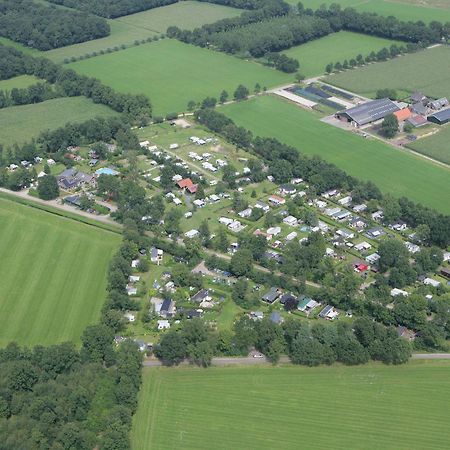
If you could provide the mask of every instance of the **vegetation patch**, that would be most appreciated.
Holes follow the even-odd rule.
[[[3,238],[0,244],[2,259],[0,265],[0,275],[2,279],[0,290],[0,326],[2,330],[0,341],[2,346],[12,341],[27,345],[40,344],[44,345],[72,340],[78,342],[84,328],[98,319],[105,296],[106,278],[106,271],[110,258],[120,242],[120,235],[52,215],[42,211],[1,198],[0,203],[0,228]]]
[[[6,80],[0,80],[0,91],[10,91],[15,88],[18,89],[23,89],[35,84],[41,80],[33,76],[27,75],[22,75]]]
[[[292,449],[304,448],[329,449],[332,438],[332,449],[350,449],[373,448],[373,442],[379,450],[406,448],[416,450],[425,448],[446,449],[450,435],[446,420],[447,398],[450,393],[448,374],[450,366],[448,362],[412,362],[404,366],[388,367],[372,364],[356,367],[335,366],[314,368],[290,367],[216,367],[205,370],[189,368],[173,370],[162,368],[146,369],[140,395],[140,403],[133,422],[132,447],[140,450],[177,448],[201,450],[211,448],[211,441],[216,449],[271,449],[275,448]],[[270,416],[270,426],[264,425]]]
[[[388,61],[369,65],[361,68],[340,73],[327,77],[325,81],[358,94],[374,97],[377,90],[387,88],[394,89],[411,93],[418,90],[429,96],[437,98],[446,96],[450,97],[450,79],[448,75],[450,71],[450,48],[442,46],[410,54],[404,55]]]
[[[420,139],[408,145],[408,147],[418,152],[431,157],[439,161],[441,161],[450,165],[450,126],[440,127],[439,131],[431,136]]]
[[[273,137],[298,149],[305,154],[320,156],[344,170],[349,174],[363,180],[373,181],[383,192],[390,192],[399,197],[405,196],[415,201],[443,212],[450,212],[450,207],[446,195],[449,173],[448,169],[437,166],[419,157],[396,150],[381,142],[362,138],[351,133],[320,122],[318,116],[283,100],[268,95],[244,102],[225,106],[222,111],[238,124],[251,130],[254,134],[264,137]]]

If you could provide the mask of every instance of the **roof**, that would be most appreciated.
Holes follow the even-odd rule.
[[[440,111],[429,116],[428,117],[428,122],[431,119],[429,118],[434,119],[439,122],[446,122],[450,121],[450,108],[447,108],[447,109]],[[431,121],[435,121],[433,120],[431,120]]]
[[[407,119],[407,122],[414,126],[419,126],[423,125],[427,123],[427,119],[424,117],[420,115],[413,115]]]
[[[178,186],[183,189],[184,188],[188,188],[189,186],[193,186],[194,184],[190,178],[184,178],[186,179],[179,180],[177,183]]]
[[[402,110],[394,112],[394,115],[397,117],[398,121],[404,121],[410,117],[412,113],[411,112],[408,108],[407,108],[402,109]]]
[[[266,301],[270,303],[273,303],[279,296],[280,295],[277,288],[276,287],[272,287],[262,298]]]
[[[196,301],[200,302],[209,296],[209,291],[205,289],[201,289],[203,290],[198,291],[195,295],[191,297],[191,301]]]
[[[426,114],[428,110],[426,106],[425,106],[421,103],[414,103],[411,108],[413,112],[417,113],[418,114],[424,115]]]
[[[419,102],[422,101],[427,98],[422,92],[416,91],[418,92],[414,92],[410,97],[411,100],[415,102]]]
[[[337,114],[347,116],[359,125],[364,125],[383,118],[392,113],[399,111],[399,107],[389,99],[385,97],[385,99],[374,100],[340,112]]]

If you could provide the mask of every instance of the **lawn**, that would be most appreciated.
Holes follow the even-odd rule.
[[[432,97],[450,97],[450,47],[442,46],[412,54],[408,54],[385,62],[375,63],[356,69],[343,72],[327,77],[325,81],[335,85],[366,96],[373,97],[378,89],[391,88],[411,93],[419,90]],[[430,69],[434,67],[438,69]]]
[[[185,44],[175,40],[164,40],[74,63],[68,66],[83,74],[95,77],[120,92],[147,95],[151,100],[156,115],[185,111],[190,100],[200,101],[209,96],[219,97],[222,90],[226,89],[231,95],[240,83],[252,90],[256,83],[269,87],[283,84],[292,80],[292,76],[256,63],[249,62],[221,53]]]
[[[27,75],[18,76],[5,80],[0,80],[0,91],[11,91],[11,89],[15,88],[19,89],[28,87],[41,81],[37,78],[33,76]]]
[[[239,15],[242,11],[234,8],[202,2],[190,1],[184,1],[178,3],[137,13],[108,21],[111,28],[111,34],[107,37],[48,51],[44,55],[56,62],[63,62],[66,58],[77,57],[110,48],[119,47],[123,44],[129,46],[133,44],[136,40],[140,41],[166,32],[168,26],[175,25],[183,29],[190,29],[225,18]]]
[[[447,213],[450,213],[450,204],[448,200],[448,187],[450,179],[450,171],[411,154],[393,148],[379,141],[366,139],[344,130],[339,129],[319,121],[318,116],[284,100],[271,96],[262,96],[251,100],[226,106],[220,109],[237,123],[249,129],[256,135],[267,137],[274,137],[285,143],[293,146],[308,155],[319,155],[328,161],[343,169],[349,174],[360,179],[373,181],[385,192],[391,192],[397,196],[405,196],[413,200]]]
[[[69,122],[75,123],[84,121],[99,116],[109,116],[117,114],[112,110],[103,105],[93,103],[92,101],[84,97],[72,97],[49,100],[41,103],[5,108],[0,110],[0,143],[7,146],[17,143],[22,144],[38,136],[40,132],[48,129],[52,130],[62,126]]]
[[[420,139],[408,145],[408,147],[418,152],[450,165],[450,125],[440,127],[439,131],[434,135]]]
[[[20,344],[33,345],[40,344],[45,345],[72,340],[78,342],[84,328],[98,319],[102,305],[105,299],[106,273],[109,261],[120,242],[120,235],[96,228],[73,220],[60,217],[4,198],[0,198],[0,231],[2,238],[0,242],[0,313],[0,347],[11,341],[16,341]]]
[[[288,56],[297,59],[300,64],[300,72],[307,78],[325,73],[326,64],[339,62],[343,63],[345,59],[350,60],[360,54],[365,57],[373,51],[377,52],[384,47],[388,48],[393,44],[399,44],[399,42],[372,36],[343,31],[315,40],[311,41],[305,44],[294,47],[284,52]]]
[[[448,426],[448,399],[450,395],[449,361],[425,362],[418,361],[401,366],[391,367],[375,364],[353,367],[338,366],[311,368],[290,366],[274,367],[215,367],[207,369],[191,368],[153,368],[144,370],[144,381],[140,393],[138,410],[133,421],[132,448],[138,450],[201,449],[230,450],[272,450],[276,449],[291,450],[397,450],[448,449],[450,430]]]
[[[28,47],[22,44],[0,36],[0,44],[7,46],[16,48],[16,49],[21,51],[24,53],[29,54],[33,56],[39,56],[43,54],[41,51],[30,47]]]

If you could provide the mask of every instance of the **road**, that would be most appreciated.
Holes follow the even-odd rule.
[[[412,355],[412,359],[428,360],[445,360],[450,359],[450,353],[426,353],[422,354],[414,354]]]

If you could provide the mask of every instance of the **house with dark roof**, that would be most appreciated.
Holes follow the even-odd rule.
[[[408,123],[414,127],[419,127],[424,125],[427,124],[427,120],[424,116],[415,114],[416,115],[413,115],[406,120],[406,123]]]
[[[443,125],[449,122],[450,122],[450,108],[446,109],[438,112],[428,116],[427,119],[430,122],[435,123],[439,125]]]
[[[410,96],[410,100],[414,103],[424,102],[428,100],[426,96],[422,93],[417,91]]]
[[[209,290],[205,289],[201,289],[203,290],[198,291],[195,295],[190,298],[190,300],[195,302],[200,303],[204,301],[210,301],[212,298],[209,293]]]
[[[176,310],[174,301],[170,299],[164,299],[164,300],[159,311],[159,315],[164,318],[169,318],[174,316]]]
[[[80,171],[74,168],[64,170],[60,175],[56,177],[60,188],[67,190],[73,189],[85,184],[89,184],[93,182],[94,178],[93,176]]]
[[[281,315],[278,311],[275,311],[270,314],[269,319],[272,323],[279,324],[281,324],[284,320]]]
[[[375,122],[383,118],[400,110],[398,106],[388,98],[365,102],[362,104],[336,113],[336,117],[340,120],[349,122],[358,127]]]
[[[427,114],[428,110],[428,108],[422,103],[414,103],[411,107],[411,111],[416,114],[421,115],[423,116]]]
[[[274,287],[272,287],[267,293],[263,295],[262,300],[270,304],[274,303],[278,298],[281,294],[280,290],[278,288]]]

